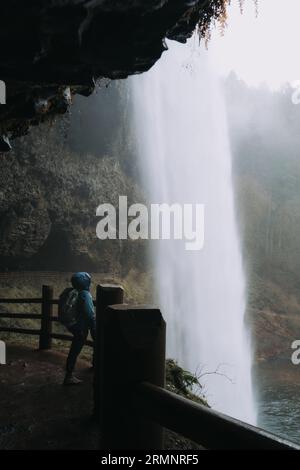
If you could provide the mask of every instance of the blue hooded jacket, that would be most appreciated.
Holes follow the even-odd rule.
[[[78,311],[79,313],[78,326],[83,329],[88,329],[95,330],[95,315],[93,301],[91,293],[90,294],[91,277],[88,273],[84,272],[77,272],[72,276],[71,281],[73,288],[79,292],[78,299]]]

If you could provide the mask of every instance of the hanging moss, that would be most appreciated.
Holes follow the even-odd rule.
[[[205,6],[201,8],[200,13],[200,18],[198,24],[198,33],[200,38],[204,38],[206,43],[211,39],[211,33],[212,29],[218,25],[222,36],[227,26],[227,21],[228,17],[227,10],[228,6],[231,4],[231,0],[211,0],[205,4]],[[243,14],[244,8],[245,0],[238,0],[241,14]],[[256,16],[258,15],[258,0],[251,0],[254,4],[255,8]],[[199,6],[195,7],[199,9]]]

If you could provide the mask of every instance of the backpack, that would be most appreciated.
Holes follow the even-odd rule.
[[[76,324],[78,320],[78,311],[77,307],[78,295],[78,290],[71,288],[66,288],[59,297],[58,310],[58,318],[59,322],[63,324],[66,328],[70,328]]]

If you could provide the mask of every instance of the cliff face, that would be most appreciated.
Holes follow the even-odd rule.
[[[191,0],[29,0],[25,2],[21,0],[11,0],[1,5],[0,28],[0,41],[3,46],[0,55],[0,78],[5,81],[7,89],[7,104],[0,107],[0,152],[11,149],[7,139],[26,134],[30,125],[44,121],[50,115],[65,112],[70,104],[74,93],[90,94],[94,88],[95,80],[102,77],[116,79],[147,70],[157,61],[166,47],[164,39],[169,38],[179,41],[185,41],[192,33],[200,17],[210,4],[220,3],[221,1]]]
[[[97,270],[100,261],[105,263],[108,269],[130,269],[130,264],[144,268],[144,251],[138,247],[138,242],[126,243],[126,253],[117,242],[101,244],[95,237],[95,209],[102,202],[111,202],[117,205],[117,196],[123,194],[131,195],[132,202],[143,200],[136,193],[131,178],[134,172],[124,172],[124,166],[132,167],[131,156],[122,154],[126,161],[121,168],[118,158],[111,158],[111,149],[115,148],[116,143],[110,133],[112,126],[120,126],[121,111],[109,122],[111,103],[102,101],[105,115],[102,121],[78,118],[76,141],[77,150],[63,146],[62,128],[57,124],[51,127],[52,117],[66,112],[77,94],[88,96],[95,89],[95,81],[121,78],[148,70],[160,57],[166,47],[165,38],[184,42],[190,37],[199,21],[203,32],[203,25],[219,15],[226,4],[226,0],[26,0],[11,0],[1,5],[0,26],[0,39],[3,46],[0,52],[0,79],[6,82],[7,104],[0,106],[0,152],[1,162],[0,185],[0,261],[2,268],[23,269],[74,269],[78,267]],[[95,129],[96,139],[94,145],[87,145],[82,126],[82,120]],[[9,149],[11,139],[15,139],[12,152],[5,154]],[[29,137],[24,137],[31,127]],[[85,112],[92,114],[91,107]]]
[[[119,111],[119,98],[116,81],[108,89],[102,90],[90,99],[79,99],[80,104],[74,103],[72,114],[32,129],[28,136],[16,138],[12,152],[1,155],[0,190],[0,268],[14,269],[67,270],[85,269],[95,271],[99,270],[111,273],[125,274],[132,268],[143,272],[147,269],[145,259],[146,251],[143,242],[129,240],[122,244],[117,240],[100,241],[96,236],[96,225],[99,220],[96,216],[96,208],[103,203],[112,203],[117,208],[119,195],[128,195],[129,204],[142,201],[143,197],[122,160],[125,154],[124,144],[119,152],[118,135],[123,125],[122,120],[115,118]],[[94,134],[88,133],[86,126],[82,129],[79,121],[87,110],[98,132],[98,141]],[[111,116],[107,116],[105,104],[108,93],[110,97]],[[110,126],[110,130],[101,128],[104,122]],[[95,104],[94,109],[90,103],[91,99]]]
[[[2,6],[0,24],[0,36],[2,44],[7,44],[0,57],[1,77],[21,80],[68,85],[92,85],[92,79],[100,76],[119,78],[149,69],[160,56],[165,48],[163,41],[165,37],[185,41],[191,34],[199,17],[200,2],[196,0],[124,0],[120,1],[102,0],[51,0],[27,1],[13,0]]]

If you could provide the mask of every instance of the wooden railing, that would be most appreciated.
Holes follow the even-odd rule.
[[[40,314],[32,313],[20,313],[0,312],[0,319],[40,320],[40,328],[29,328],[0,326],[0,332],[5,332],[17,334],[39,336],[39,349],[44,350],[51,349],[52,345],[52,339],[55,339],[65,341],[72,341],[73,337],[69,334],[54,333],[52,326],[54,322],[58,323],[58,316],[53,314],[53,306],[58,305],[58,299],[53,299],[53,287],[44,285],[42,288],[42,296],[39,298],[0,298],[0,304],[29,305],[33,305],[40,304],[41,312]],[[93,342],[87,339],[86,344],[88,346],[93,346]]]
[[[98,420],[100,431],[100,448],[110,450],[117,449],[146,450],[163,448],[163,427],[167,428],[192,440],[207,449],[233,449],[300,450],[300,446],[255,427],[224,415],[169,391],[165,389],[165,363],[166,325],[159,309],[152,306],[131,306],[123,303],[123,290],[121,286],[111,285],[102,285],[97,287],[96,308],[97,323],[96,360],[94,378],[94,417]],[[53,314],[53,306],[59,303],[53,299],[53,289],[48,286],[43,286],[41,298],[23,299],[0,299],[0,303],[15,304],[41,304],[41,314],[23,313],[1,313],[0,318],[41,320],[40,329],[0,327],[0,331],[39,335],[39,349],[49,349],[52,345],[52,339],[71,340],[72,336],[52,333],[52,322],[59,320]]]

